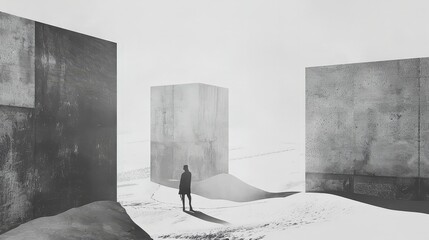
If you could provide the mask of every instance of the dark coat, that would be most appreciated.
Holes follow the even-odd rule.
[[[182,173],[179,186],[179,194],[190,194],[191,192],[191,176],[192,178],[191,172],[187,171],[183,172],[185,173]]]

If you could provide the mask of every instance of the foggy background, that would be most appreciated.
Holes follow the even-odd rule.
[[[193,1],[87,0],[25,0],[0,0],[0,11],[105,39],[118,42],[118,172],[146,167],[150,165],[150,86],[198,82],[229,88],[229,135],[230,149],[251,148],[254,152],[265,153],[268,146],[282,146],[275,151],[292,148],[298,151],[304,166],[305,120],[305,67],[311,66],[429,56],[429,29],[426,25],[429,21],[429,5],[422,1],[372,1],[368,0],[352,1],[333,0],[329,1],[256,1],[244,0],[236,1],[222,0],[218,1],[198,0]]]

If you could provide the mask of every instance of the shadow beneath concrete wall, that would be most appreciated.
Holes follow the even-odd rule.
[[[203,190],[198,190],[194,192],[197,195],[207,198],[216,200],[225,200],[237,202],[248,202],[266,199],[273,198],[283,198],[288,197],[300,192],[293,191],[289,192],[275,192],[277,193],[268,192],[258,189],[254,191],[248,191],[241,189],[237,188],[235,192],[226,190],[222,192],[220,191],[217,192],[208,190],[207,191]]]
[[[246,183],[234,176],[229,174],[220,174],[202,181],[194,183],[192,189],[193,193],[211,199],[217,199],[233,201],[238,202],[246,202],[253,201],[270,198],[281,198],[290,196],[299,192],[284,192],[274,193],[268,192],[250,185]]]
[[[229,225],[230,223],[227,222],[222,220],[208,215],[202,212],[198,211],[186,211],[184,212],[190,215],[203,220],[206,221],[219,224],[225,225]]]
[[[299,193],[298,191],[291,191],[289,192],[279,192],[275,193],[267,192],[265,198],[282,198],[286,197]]]
[[[401,200],[385,199],[378,197],[371,196],[358,194],[339,192],[324,192],[346,198],[367,204],[392,210],[404,211],[422,213],[429,214],[429,201],[405,200]]]
[[[429,203],[428,199],[429,193],[429,178],[404,177],[386,176],[381,176],[357,174],[344,174],[316,173],[306,172],[306,184],[307,192],[319,192],[332,194],[371,205],[393,210],[423,213],[429,214]]]
[[[282,198],[290,196],[300,192],[276,192],[278,193],[268,192],[250,185],[246,183],[234,176],[230,174],[219,174],[204,180],[196,182],[192,182],[191,187],[191,193],[210,199],[227,200],[237,202],[247,202],[271,198]],[[179,182],[176,180],[165,180],[163,181],[158,181],[159,184],[169,187],[178,189]]]

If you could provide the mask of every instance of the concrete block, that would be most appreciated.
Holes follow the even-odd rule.
[[[228,89],[202,84],[184,84],[182,85],[151,87],[151,180],[160,183],[164,183],[178,180],[183,171],[181,166],[188,164],[194,180],[201,180],[222,173],[228,173]]]
[[[37,217],[52,215],[95,201],[102,200],[117,201],[116,168],[116,44],[111,42],[9,15],[0,12],[0,234],[22,223]]]
[[[40,175],[37,183],[37,191],[34,205],[36,217],[60,213],[65,210],[99,200],[109,200],[116,201],[116,46],[117,44],[41,23],[36,23],[36,50],[35,54],[36,98],[35,118],[36,126],[36,142],[35,161]]]
[[[400,179],[404,179],[429,176],[427,164],[428,149],[425,143],[429,137],[429,125],[426,120],[429,116],[427,97],[429,93],[427,84],[428,58],[411,59],[351,64],[306,68],[306,173],[343,174],[354,176],[373,176],[373,181],[377,177],[394,177]],[[398,181],[375,184],[367,181],[363,183],[355,183],[354,190],[362,194],[367,191],[369,195],[377,195],[395,198],[414,198],[398,192]],[[307,190],[312,190],[313,184],[307,184]],[[390,186],[383,189],[389,192],[382,192],[382,186]],[[413,190],[413,194],[418,194],[418,190]],[[314,182],[314,175],[310,181]]]

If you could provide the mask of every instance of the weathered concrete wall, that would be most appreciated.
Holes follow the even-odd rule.
[[[36,23],[36,107],[35,111],[36,123],[36,146],[35,159],[40,176],[37,182],[38,190],[35,201],[35,217],[53,214],[97,200],[116,200],[116,44],[40,23]]]
[[[37,172],[33,158],[34,150],[34,118],[33,109],[11,107],[7,106],[0,106],[0,233],[5,231],[22,223],[33,218],[33,207],[32,202],[34,194],[36,190],[34,184],[37,179]]]
[[[311,175],[311,173],[336,174],[349,174],[357,176],[373,176],[373,181],[379,177],[414,178],[414,181],[405,181],[408,189],[412,189],[413,195],[404,196],[399,192],[398,184],[389,183],[391,187],[381,190],[381,185],[371,184],[367,181],[359,185],[360,193],[365,194],[364,188],[368,193],[384,191],[390,188],[393,198],[403,198],[408,199],[423,198],[422,180],[416,178],[421,177],[429,177],[429,151],[426,143],[429,138],[429,110],[428,106],[429,86],[428,80],[429,72],[429,58],[412,59],[306,68],[306,170],[312,177],[307,179],[307,190],[345,190]]]
[[[0,233],[5,231],[33,217],[33,209],[32,202],[35,190],[34,182],[37,178],[37,172],[34,167],[34,111],[35,89],[34,52],[35,22],[0,12]]]
[[[35,85],[34,62],[34,32],[35,22],[0,12],[0,97],[0,105],[6,105],[24,107],[34,107]]]
[[[16,17],[0,12],[0,233],[36,217],[56,214],[65,210],[98,200],[116,200],[116,44],[62,29]]]
[[[421,124],[420,127],[420,137],[421,145],[420,143],[421,148],[420,155],[420,169],[422,177],[429,178],[429,58],[420,58],[419,61],[420,69],[419,67],[420,75],[420,86],[421,84],[420,93],[421,91],[420,98],[421,103],[420,106],[421,117],[420,120]]]
[[[194,180],[201,180],[220,173],[228,173],[228,89],[202,84],[185,84],[179,85],[152,87],[151,92],[151,180],[160,183],[171,180],[179,180],[183,165],[188,164]]]
[[[424,197],[418,197],[427,194],[427,182],[429,179],[420,179],[420,185],[419,183],[419,179],[414,177],[396,177],[382,176],[364,175],[342,174],[321,173],[307,172],[306,175],[306,191],[339,192],[367,195],[387,199],[404,199],[411,200],[424,199]]]

